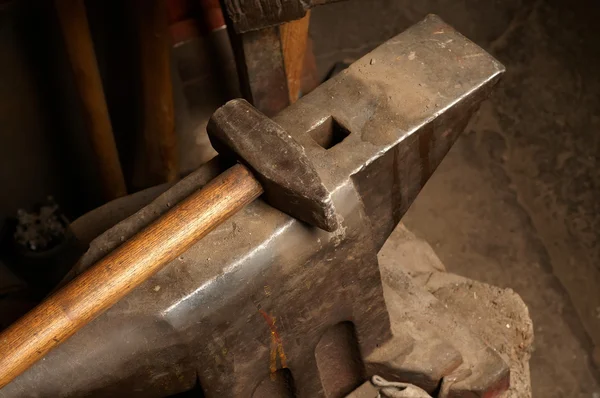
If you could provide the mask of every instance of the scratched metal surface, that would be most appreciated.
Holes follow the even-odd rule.
[[[366,358],[392,337],[383,294],[376,253],[454,141],[477,106],[487,94],[504,69],[497,61],[436,17],[432,16],[389,41],[274,118],[305,150],[330,193],[342,226],[333,234],[305,225],[259,200],[245,208],[140,287],[0,391],[0,397],[34,396],[163,396],[192,388],[198,378],[207,397],[252,396],[260,382],[270,377],[273,368],[286,367],[293,374],[296,397],[317,397],[325,395],[314,351],[322,335],[336,323],[352,321],[361,355]],[[198,171],[163,194],[157,200],[99,237],[81,262],[86,265],[123,241],[216,173]],[[309,133],[331,116],[350,133],[342,142],[327,150],[315,142]]]

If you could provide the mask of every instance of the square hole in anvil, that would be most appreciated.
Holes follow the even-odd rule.
[[[332,148],[343,141],[351,133],[331,116],[324,120],[310,131],[308,132],[313,140],[322,147],[327,150]]]

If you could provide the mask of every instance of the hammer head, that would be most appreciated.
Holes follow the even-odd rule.
[[[243,99],[235,99],[222,106],[212,115],[207,128],[212,145],[222,156],[237,158],[251,168],[261,183],[265,192],[264,197],[272,206],[298,219],[330,232],[337,230],[338,222],[330,194],[323,184],[312,163],[308,158],[303,147],[299,144],[282,128]]]

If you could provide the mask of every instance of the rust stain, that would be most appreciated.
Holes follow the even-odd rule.
[[[262,315],[270,329],[271,339],[270,364],[269,367],[271,374],[271,379],[274,380],[275,379],[275,375],[278,369],[277,366],[277,358],[279,357],[281,368],[287,368],[287,359],[284,352],[283,343],[275,325],[276,318],[271,316],[261,309],[259,309],[260,314]]]

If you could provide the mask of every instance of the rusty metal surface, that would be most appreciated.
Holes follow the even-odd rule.
[[[271,0],[223,0],[222,3],[224,9],[229,17],[236,32],[241,33],[266,28],[304,17],[309,9],[315,6],[333,2],[341,0],[279,0],[275,1]]]
[[[351,325],[351,340],[356,347],[361,365],[344,373],[358,387],[375,371],[383,376],[414,377],[414,383],[427,390],[447,377],[448,396],[492,396],[508,383],[507,368],[501,358],[445,314],[433,296],[422,295],[405,277],[379,269],[376,253],[503,71],[501,64],[433,15],[382,45],[346,70],[272,119],[301,146],[329,193],[341,226],[331,233],[309,226],[257,200],[194,245],[191,249],[2,390],[0,397],[35,396],[164,396],[189,389],[198,381],[207,397],[256,396],[264,380],[276,379],[284,367],[292,380],[295,397],[322,397],[336,388],[320,358],[328,358],[326,368],[345,372],[326,345],[319,345],[322,336],[340,324]],[[80,263],[87,267],[218,173],[201,169],[174,186],[147,206],[98,237]],[[327,149],[320,145],[322,135],[334,135],[333,128],[344,129],[346,136]],[[395,329],[396,320],[404,321],[405,328]],[[428,326],[429,317],[439,317],[440,321]],[[462,373],[462,366],[470,366],[471,374]],[[426,344],[428,335],[435,344]]]

